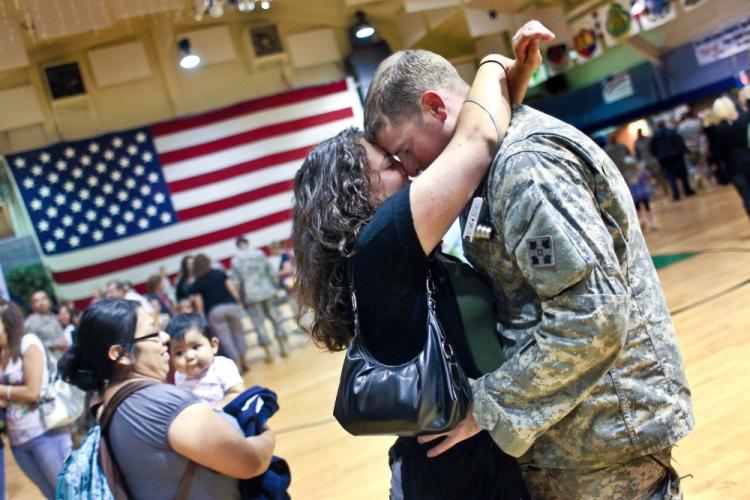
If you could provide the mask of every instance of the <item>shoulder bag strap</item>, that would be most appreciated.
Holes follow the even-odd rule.
[[[354,328],[354,336],[359,336],[360,332],[360,327],[358,313],[358,308],[355,288],[354,279],[354,270],[353,257],[350,256],[348,259],[348,264],[349,284],[351,296],[351,302],[353,314]]]
[[[101,434],[101,439],[99,445],[99,458],[101,466],[115,500],[127,500],[133,498],[128,489],[127,484],[111,450],[108,439],[108,430],[115,412],[121,403],[131,395],[136,392],[146,387],[156,384],[154,381],[141,380],[131,382],[120,388],[104,406],[100,420]]]

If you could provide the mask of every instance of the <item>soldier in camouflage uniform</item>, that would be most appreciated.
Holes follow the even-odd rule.
[[[679,479],[670,462],[672,445],[686,435],[694,425],[689,391],[672,321],[626,185],[614,164],[600,148],[575,128],[530,108],[519,105],[485,182],[476,192],[486,208],[478,223],[490,239],[463,241],[468,259],[491,281],[499,308],[498,329],[506,347],[506,361],[499,369],[478,379],[473,386],[473,412],[433,450],[437,453],[485,428],[504,451],[518,458],[532,497],[548,499],[603,498],[680,498]],[[418,170],[430,164],[449,141],[463,96],[446,83],[444,88],[420,87],[419,71],[429,74],[430,61],[417,50],[393,54],[376,70],[365,105],[365,130],[367,137]],[[433,114],[408,114],[416,106]],[[408,96],[417,95],[416,102],[402,102]],[[469,230],[469,240],[478,232]]]
[[[278,278],[277,273],[272,269],[266,256],[261,250],[250,248],[248,240],[240,236],[235,243],[239,251],[233,258],[231,263],[230,276],[240,293],[243,303],[251,318],[255,329],[258,334],[258,342],[265,352],[267,362],[273,361],[273,357],[270,347],[270,340],[265,325],[266,317],[271,320],[276,338],[279,345],[280,353],[283,357],[287,357],[287,334],[283,326],[284,319],[276,307],[277,284]]]

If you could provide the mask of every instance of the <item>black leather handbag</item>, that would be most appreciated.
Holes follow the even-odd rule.
[[[426,292],[428,305],[427,320],[427,339],[421,352],[411,360],[403,364],[392,366],[380,363],[370,355],[363,341],[361,333],[352,271],[350,266],[350,284],[354,322],[354,335],[348,348],[343,366],[334,409],[334,416],[344,429],[354,435],[389,435],[410,436],[446,432],[456,426],[465,416],[470,404],[471,392],[466,376],[457,361],[453,350],[446,339],[436,314],[433,293],[433,281],[428,271]]]

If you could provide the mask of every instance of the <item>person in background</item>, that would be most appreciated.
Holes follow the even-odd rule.
[[[687,167],[685,161],[685,155],[688,151],[682,138],[675,130],[667,127],[665,122],[662,121],[657,124],[657,129],[651,140],[650,146],[650,150],[654,157],[656,157],[665,173],[671,189],[673,200],[677,201],[681,199],[680,192],[676,181],[680,179],[685,196],[691,196],[695,194],[689,183]]]
[[[32,312],[26,319],[24,323],[25,330],[29,333],[35,334],[42,342],[45,347],[49,352],[55,362],[66,348],[70,345],[66,340],[64,335],[63,328],[60,324],[56,315],[51,312],[51,302],[46,292],[42,290],[37,290],[31,294],[30,301],[30,307]]]
[[[160,275],[151,275],[147,281],[147,287],[148,293],[146,297],[148,299],[155,311],[158,311],[160,324],[165,325],[174,313],[174,308],[171,301],[164,291],[164,283]]]
[[[266,362],[272,362],[273,356],[270,346],[270,340],[265,324],[266,318],[271,321],[276,339],[278,343],[281,356],[285,358],[288,354],[286,345],[288,341],[286,332],[282,325],[283,319],[279,313],[274,300],[279,290],[277,285],[278,279],[278,273],[274,270],[265,254],[259,249],[251,248],[247,239],[239,236],[236,241],[238,252],[232,259],[230,273],[232,280],[239,291],[242,301],[252,320],[253,325],[258,334],[258,342],[265,352],[266,356]]]
[[[195,296],[197,312],[206,316],[209,325],[220,341],[222,350],[238,367],[241,373],[247,371],[248,367],[245,360],[246,347],[245,336],[246,332],[243,322],[245,312],[241,305],[240,296],[233,282],[224,271],[212,268],[210,258],[204,254],[198,254],[195,258],[193,264],[193,272],[196,279],[189,288],[190,295]]]
[[[687,113],[684,114],[677,126],[677,131],[683,139],[687,149],[690,166],[694,168],[702,178],[706,177],[706,155],[705,153],[707,141],[703,131],[703,124],[696,114],[694,110],[690,109]]]
[[[76,329],[76,320],[79,312],[67,304],[63,304],[58,308],[57,315],[57,319],[63,330],[63,335],[68,346],[73,345],[74,333]]]
[[[90,306],[82,316],[76,341],[59,362],[64,380],[86,391],[96,391],[102,394],[105,409],[119,389],[131,383],[146,382],[152,383],[132,394],[119,405],[112,418],[106,438],[112,455],[122,473],[132,498],[142,500],[176,499],[180,481],[192,462],[195,466],[188,492],[188,499],[240,499],[238,480],[258,476],[268,469],[275,444],[274,432],[266,428],[259,436],[245,438],[235,419],[214,410],[189,391],[164,383],[169,368],[168,335],[157,328],[152,316],[130,301],[107,299]]]
[[[116,280],[112,280],[107,285],[107,297],[117,299],[121,299],[130,300],[138,303],[144,310],[150,314],[154,312],[154,308],[150,302],[145,297],[134,290],[130,282]]]
[[[214,409],[221,409],[244,390],[244,383],[235,363],[226,357],[216,355],[219,347],[219,341],[209,328],[204,317],[197,314],[177,314],[167,325],[165,330],[170,337],[169,347],[171,364],[175,372],[175,385],[189,390]]]
[[[65,430],[47,430],[38,406],[40,395],[50,381],[49,362],[44,345],[35,334],[25,332],[21,312],[16,305],[0,299],[0,367],[3,375],[0,387],[0,406],[6,406],[6,422],[12,453],[19,467],[47,499],[55,499],[57,476],[72,447],[71,435]]]
[[[189,299],[190,297],[189,286],[194,282],[193,267],[194,256],[190,255],[187,255],[182,258],[180,266],[180,272],[176,278],[175,287],[175,295],[178,303],[184,299]]]
[[[727,176],[741,197],[746,212],[750,218],[750,148],[748,144],[748,129],[750,122],[748,112],[737,108],[732,100],[723,95],[714,101],[712,108],[716,123],[715,132],[717,147],[720,151]]]
[[[172,284],[170,280],[165,266],[161,266],[159,269],[159,275],[161,279],[163,290],[163,292],[166,296],[171,304],[176,304],[177,302],[175,289]]]

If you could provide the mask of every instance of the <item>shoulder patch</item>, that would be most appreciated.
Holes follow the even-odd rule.
[[[529,261],[532,267],[541,268],[555,266],[555,256],[553,239],[549,236],[540,236],[542,237],[528,238],[527,243]]]

